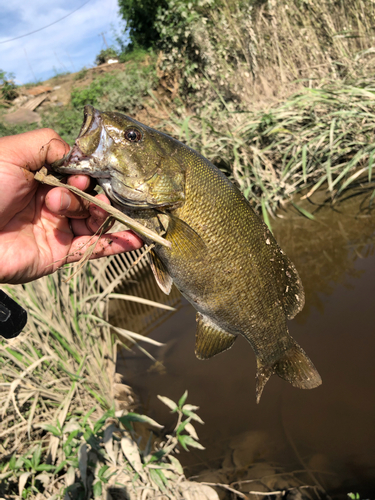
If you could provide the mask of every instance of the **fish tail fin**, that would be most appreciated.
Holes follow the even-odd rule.
[[[322,382],[320,375],[311,361],[302,348],[291,338],[291,345],[272,366],[263,364],[261,360],[257,359],[256,392],[256,399],[258,404],[264,388],[264,387],[271,375],[276,374],[283,379],[289,382],[295,387],[303,389],[311,389],[319,386]]]

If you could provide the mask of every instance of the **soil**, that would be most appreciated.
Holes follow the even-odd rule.
[[[11,102],[6,114],[3,119],[11,124],[32,123],[41,123],[41,113],[52,107],[59,107],[68,106],[71,100],[71,94],[73,89],[78,88],[84,88],[88,86],[97,78],[107,73],[116,73],[125,71],[131,62],[124,63],[114,63],[110,64],[106,63],[92,68],[84,69],[78,72],[65,75],[59,75],[34,86],[24,86],[19,87],[19,95],[15,100]],[[168,118],[168,110],[171,106],[171,92],[161,84],[154,92],[154,100],[150,97],[145,98],[142,109],[138,110],[136,115],[131,115],[139,121],[143,122],[152,127],[158,127],[162,122]],[[145,64],[149,63],[146,59]]]

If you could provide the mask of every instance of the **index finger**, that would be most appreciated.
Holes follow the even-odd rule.
[[[12,136],[7,136],[0,139],[1,160],[19,167],[34,171],[39,169],[45,164],[50,164],[59,159],[69,152],[70,148],[68,144],[52,129],[46,128],[23,133]]]

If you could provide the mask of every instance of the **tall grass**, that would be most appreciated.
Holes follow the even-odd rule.
[[[191,484],[186,482],[181,466],[173,454],[180,445],[200,447],[191,420],[201,421],[195,413],[196,407],[185,404],[187,394],[172,408],[178,417],[176,428],[168,437],[155,440],[151,429],[160,431],[162,426],[145,416],[134,413],[134,397],[131,390],[116,375],[117,348],[123,338],[135,345],[140,340],[160,345],[155,341],[119,327],[115,328],[115,337],[107,320],[107,299],[117,284],[103,279],[113,257],[79,270],[67,283],[71,271],[67,269],[25,285],[5,288],[28,312],[28,325],[20,336],[10,341],[1,340],[0,348],[0,496],[10,495],[14,498],[109,498],[110,490],[116,498],[150,499],[163,492],[167,498],[183,498],[183,488],[189,490]],[[146,423],[150,430],[141,433],[149,438],[141,442],[135,426]]]
[[[171,113],[168,123],[175,135],[232,175],[246,196],[256,208],[262,208],[273,213],[279,205],[291,199],[294,193],[306,190],[304,195],[309,196],[321,186],[326,187],[332,200],[356,182],[367,183],[368,187],[374,189],[373,161],[375,150],[374,134],[375,112],[375,81],[368,79],[351,84],[337,83],[326,84],[320,88],[306,89],[291,96],[282,103],[265,109],[245,112],[233,112],[226,108],[213,110],[212,106],[201,109],[199,116],[193,114],[185,118]]]
[[[181,77],[181,93],[191,102],[204,103],[219,91],[225,100],[238,108],[243,109],[254,103],[254,93],[256,98],[263,94],[267,97],[277,94],[283,96],[290,92],[290,83],[295,87],[296,80],[306,87],[323,78],[342,78],[363,76],[374,64],[374,44],[375,4],[368,0],[290,0],[286,2],[271,0],[264,1],[248,0],[237,2],[233,0],[207,0],[203,2],[193,1],[188,5],[182,0],[170,0],[165,10],[160,12],[157,26],[161,38],[160,43],[163,53],[158,65],[165,73],[165,78],[177,71]]]

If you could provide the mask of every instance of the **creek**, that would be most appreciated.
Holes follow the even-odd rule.
[[[196,320],[194,308],[174,290],[168,298],[159,291],[149,270],[144,267],[139,277],[126,285],[124,292],[174,305],[178,311],[171,313],[121,301],[121,308],[113,309],[113,321],[127,329],[146,334],[163,343],[163,347],[145,346],[156,359],[156,363],[136,350],[119,352],[118,369],[140,397],[145,414],[172,428],[176,419],[157,398],[158,393],[177,401],[186,389],[189,393],[187,402],[200,406],[198,413],[206,424],[195,426],[205,451],[193,450],[181,453],[180,458],[188,474],[210,482],[228,482],[245,493],[251,490],[267,491],[305,484],[322,487],[333,498],[347,498],[347,492],[359,492],[362,498],[375,498],[375,488],[375,209],[369,209],[369,195],[349,197],[333,205],[314,205],[302,200],[301,205],[314,212],[315,220],[309,220],[292,207],[279,213],[279,217],[272,221],[273,232],[281,247],[296,265],[305,288],[306,302],[304,309],[289,325],[290,332],[312,359],[323,379],[323,385],[313,390],[299,390],[274,375],[267,384],[258,406],[255,401],[255,357],[250,345],[240,337],[230,350],[206,361],[198,361],[194,354]]]

